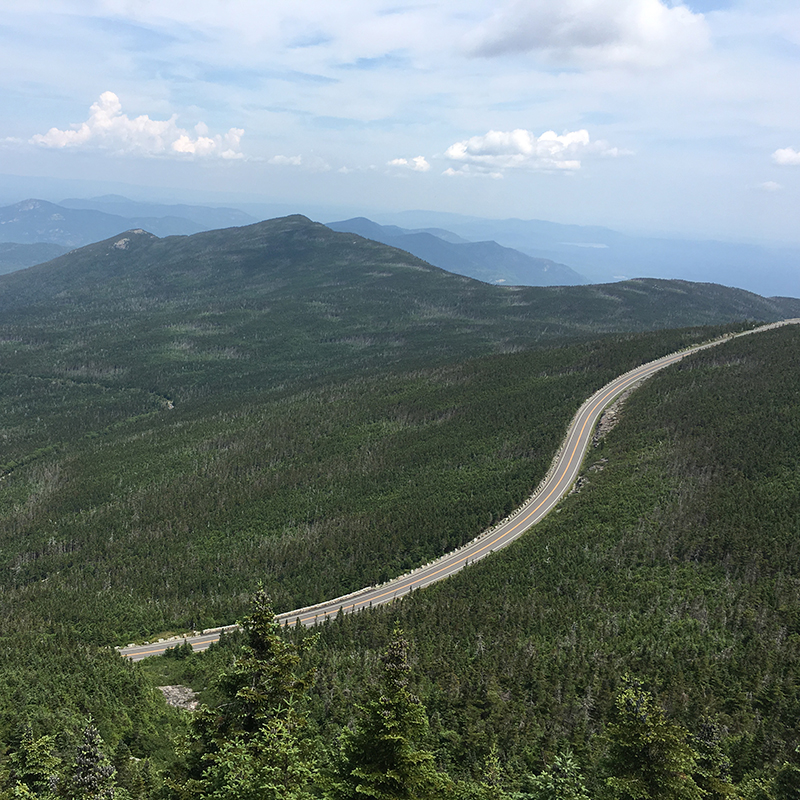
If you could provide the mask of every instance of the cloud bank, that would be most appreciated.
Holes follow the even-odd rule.
[[[240,159],[244,157],[240,150],[240,143],[244,129],[232,128],[224,135],[209,136],[207,126],[199,122],[195,127],[194,136],[176,124],[177,114],[166,120],[152,120],[147,114],[132,119],[122,112],[122,105],[116,94],[107,90],[90,108],[90,115],[87,120],[66,130],[53,127],[45,134],[35,134],[30,141],[40,146],[59,149],[71,147],[108,149],[119,153],[145,156],[200,157],[207,158]]]
[[[656,67],[677,59],[688,53],[703,50],[708,46],[709,32],[703,15],[694,13],[682,4],[670,6],[658,0],[558,0],[516,0],[497,12],[467,38],[467,48],[474,56],[495,57],[509,54],[537,52],[553,60],[598,65],[626,65]]]
[[[512,131],[490,131],[486,134],[455,143],[446,150],[445,157],[461,165],[458,169],[448,168],[444,173],[451,176],[461,175],[483,174],[500,178],[507,169],[576,171],[581,168],[581,157],[590,153],[612,156],[622,155],[623,151],[611,147],[604,141],[591,142],[588,131],[584,129],[559,135],[550,130],[538,136],[527,130],[517,129]]]

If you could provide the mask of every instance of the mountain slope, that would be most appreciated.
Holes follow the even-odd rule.
[[[327,224],[332,230],[352,232],[407,251],[440,268],[490,283],[534,286],[579,285],[586,282],[583,277],[567,266],[547,259],[535,258],[513,249],[502,246],[493,241],[469,242],[447,231],[435,229],[413,231],[393,226],[382,226],[365,218],[354,219]]]
[[[61,245],[48,243],[23,244],[0,242],[0,274],[11,272],[51,260],[66,252],[67,248]]]
[[[513,507],[539,480],[574,409],[595,387],[638,364],[709,335],[699,330],[664,331],[664,327],[800,316],[800,302],[765,299],[725,287],[648,280],[594,287],[496,287],[446,272],[396,249],[293,216],[239,228],[161,239],[140,230],[129,231],[0,279],[0,342],[3,434],[0,551],[13,587],[41,598],[29,608],[48,603],[88,630],[144,631],[190,621],[226,621],[238,613],[254,563],[269,582],[280,608],[295,607],[387,577],[461,542]],[[106,570],[116,574],[112,596],[98,591],[96,582]],[[188,550],[184,573],[177,575],[166,566]],[[209,571],[220,576],[208,591],[200,587]],[[338,566],[321,570],[321,552]]]
[[[493,745],[502,755],[508,778],[521,776],[568,745],[574,748],[587,773],[597,769],[603,750],[602,730],[612,717],[614,693],[626,672],[659,694],[670,715],[706,741],[720,741],[736,781],[767,764],[798,763],[800,697],[800,539],[797,521],[800,514],[800,416],[797,403],[800,375],[794,366],[800,341],[800,328],[788,326],[697,354],[650,379],[610,416],[587,459],[581,488],[563,501],[560,509],[509,548],[431,589],[413,595],[394,606],[342,619],[321,629],[316,719],[324,726],[331,715],[329,697],[359,696],[363,672],[344,665],[360,664],[381,648],[398,623],[416,643],[421,695],[436,723],[436,750],[455,771],[478,776]],[[337,721],[346,725],[350,716],[343,702]]]
[[[105,645],[230,622],[240,617],[257,582],[261,579],[281,611],[378,582],[456,547],[512,510],[542,478],[576,406],[608,379],[650,359],[711,336],[709,329],[665,330],[669,324],[726,323],[800,315],[796,301],[771,301],[720,286],[648,281],[589,287],[496,287],[447,273],[402,251],[293,216],[240,228],[159,239],[146,232],[128,231],[21,272],[0,277],[0,432],[0,671],[15,678],[0,684],[0,726],[21,708],[36,708],[37,719],[62,715],[64,691],[50,695],[40,687],[69,669],[81,698],[80,666],[94,651],[61,646],[66,639]],[[34,648],[41,675],[31,675],[29,648]],[[81,700],[74,707],[97,709]]]
[[[70,350],[69,336],[81,334],[85,360],[111,371],[123,363],[167,394],[201,382],[207,386],[230,380],[224,360],[209,358],[215,352],[237,353],[236,373],[245,384],[257,374],[275,379],[328,374],[358,365],[414,364],[529,347],[568,336],[593,336],[608,332],[723,323],[747,319],[769,321],[800,314],[800,301],[767,299],[719,286],[660,281],[637,281],[601,286],[569,287],[494,287],[440,270],[402,251],[294,216],[243,227],[161,239],[143,231],[128,232],[71,252],[47,264],[1,277],[0,310],[7,325],[30,324],[33,339],[49,341],[48,351],[19,347],[7,357],[17,366],[43,364]],[[175,358],[171,325],[199,325],[203,332],[187,335],[193,345]],[[132,339],[137,356],[131,360]]]

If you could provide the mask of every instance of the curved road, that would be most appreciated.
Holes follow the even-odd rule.
[[[638,367],[613,380],[585,401],[570,424],[566,437],[547,475],[533,495],[507,519],[462,547],[433,562],[379,586],[367,587],[352,594],[340,597],[309,607],[276,615],[278,621],[285,625],[301,624],[311,626],[339,613],[350,613],[376,605],[384,604],[450,576],[467,566],[508,545],[549,513],[569,490],[576,480],[596,424],[605,408],[622,393],[653,374],[697,351],[715,346],[732,338],[759,332],[788,324],[799,324],[800,318],[770,324],[732,336],[728,336],[666,356]],[[120,648],[121,654],[137,661],[186,641],[196,650],[204,650],[226,630],[234,630],[236,626],[205,630],[202,635],[179,637],[143,645]]]

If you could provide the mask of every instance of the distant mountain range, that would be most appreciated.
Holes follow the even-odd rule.
[[[533,286],[578,285],[587,283],[586,279],[567,266],[549,259],[534,257],[508,247],[504,247],[493,241],[471,242],[452,232],[439,228],[409,230],[395,226],[383,226],[363,217],[343,221],[327,223],[328,227],[336,231],[353,233],[407,251],[433,265],[454,273],[474,278],[488,283]]]
[[[95,309],[103,297],[109,308],[127,308],[141,303],[189,303],[189,294],[204,314],[210,301],[236,308],[264,304],[285,311],[291,303],[304,310],[312,337],[342,335],[345,322],[358,330],[368,319],[371,332],[385,326],[390,306],[401,321],[394,328],[409,327],[425,336],[434,319],[442,330],[452,325],[459,334],[474,327],[474,336],[515,346],[516,339],[527,344],[567,332],[574,335],[723,323],[746,319],[770,321],[800,314],[800,299],[767,299],[746,291],[711,284],[643,279],[596,286],[514,287],[490,286],[436,267],[392,246],[333,230],[298,214],[247,226],[201,232],[192,236],[160,238],[139,228],[72,251],[52,261],[2,278],[0,310],[5,313],[33,306],[68,309],[71,315],[78,306]],[[488,334],[488,320],[498,329]],[[287,322],[281,321],[278,330],[287,331]],[[279,320],[275,312],[266,319]]]
[[[638,276],[714,283],[741,288],[766,296],[800,297],[800,247],[632,236],[606,228],[517,219],[495,220],[440,212],[410,211],[387,215],[376,214],[374,220],[361,217],[330,223],[331,229],[354,233],[407,251],[442,269],[491,283],[539,286],[608,283]],[[129,229],[141,228],[161,237],[253,224],[258,219],[238,208],[136,202],[118,195],[105,195],[88,199],[67,199],[58,204],[32,198],[0,209],[0,243],[30,244],[39,243],[57,244],[70,249],[108,238]],[[34,250],[25,256],[19,251],[7,259],[0,252],[0,273],[29,266]]]
[[[67,208],[98,211],[130,219],[139,218],[176,218],[189,221],[200,227],[200,230],[207,230],[247,225],[257,222],[260,219],[235,208],[214,207],[180,204],[163,204],[134,201],[119,195],[105,195],[88,199],[65,199],[58,204]]]
[[[234,209],[220,209],[181,205],[174,206],[138,203],[114,195],[90,200],[66,200],[61,205],[33,198],[0,209],[0,242],[23,244],[42,243],[57,244],[71,249],[108,238],[129,229],[141,228],[160,237],[175,235],[188,235],[212,228],[249,224],[255,221],[251,216]]]
[[[151,217],[129,218],[94,210],[74,209],[37,199],[30,199],[25,201],[0,209],[0,242],[11,242],[23,244],[42,242],[57,244],[71,248],[79,247],[114,235],[119,232],[133,228],[145,229],[159,236],[196,233],[203,229],[201,225],[176,217]]]
[[[592,283],[603,283],[637,277],[648,277],[718,283],[745,289],[767,296],[785,296],[800,297],[800,251],[798,247],[660,237],[631,236],[603,227],[568,225],[538,220],[505,219],[495,220],[441,212],[410,211],[389,215],[375,215],[380,222],[392,223],[413,229],[443,228],[467,240],[474,242],[490,239],[528,255],[568,264]]]

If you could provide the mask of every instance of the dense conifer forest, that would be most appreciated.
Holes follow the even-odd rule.
[[[614,797],[795,797],[800,723],[798,556],[800,410],[794,326],[737,340],[694,356],[649,381],[624,402],[617,426],[596,441],[578,488],[555,513],[510,549],[394,606],[336,620],[314,632],[276,630],[270,615],[392,577],[464,542],[515,508],[544,475],[574,410],[596,387],[639,363],[756,320],[797,314],[797,305],[724,289],[658,281],[553,290],[490,287],[442,272],[397,251],[291,218],[245,229],[160,240],[135,231],[0,280],[0,387],[4,401],[0,414],[0,792],[2,797]],[[199,656],[182,649],[138,665],[123,662],[111,646],[240,619],[249,613],[248,629]],[[193,685],[207,709],[192,714],[168,707],[156,685]]]

